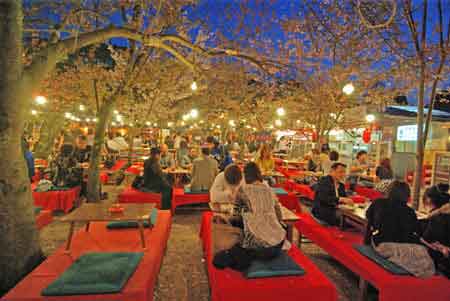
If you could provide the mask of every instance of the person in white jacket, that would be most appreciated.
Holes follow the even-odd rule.
[[[209,204],[211,209],[215,214],[224,217],[229,217],[233,215],[234,204],[235,204],[237,193],[239,189],[243,182],[243,178],[241,169],[235,164],[230,164],[232,165],[227,166],[225,170],[217,175],[212,186],[210,190],[210,202]]]

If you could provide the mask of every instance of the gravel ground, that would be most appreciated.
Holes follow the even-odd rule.
[[[209,290],[208,277],[202,255],[201,243],[198,236],[202,211],[197,207],[179,208],[173,219],[172,228],[167,249],[154,293],[156,301],[167,301],[171,300],[184,301],[198,301],[209,300]],[[302,245],[302,250],[336,286],[339,296],[339,301],[351,301],[357,299],[358,281],[356,276],[329,256],[313,243],[305,242]],[[59,216],[55,216],[54,222],[41,230],[41,244],[45,254],[49,255],[66,240],[69,229],[68,224],[58,222]],[[108,186],[104,190],[109,193],[109,199],[114,200],[121,188]],[[377,300],[375,295],[372,291],[369,300]],[[81,229],[82,224],[76,226]],[[295,242],[298,237],[294,237]]]

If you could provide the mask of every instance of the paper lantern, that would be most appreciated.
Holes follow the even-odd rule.
[[[365,129],[362,135],[362,138],[365,143],[369,143],[371,139],[371,130],[369,129]]]

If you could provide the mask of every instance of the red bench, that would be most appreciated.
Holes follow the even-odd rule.
[[[369,199],[372,201],[377,199],[380,198],[384,198],[384,195],[380,192],[372,188],[365,187],[363,186],[357,185],[355,188],[355,192],[359,195],[360,195]]]
[[[127,187],[118,195],[118,199],[119,203],[155,203],[158,209],[161,205],[161,194],[159,193],[147,192],[143,192],[138,190],[131,187]]]
[[[29,274],[0,300],[5,301],[112,301],[116,300],[127,301],[153,301],[153,291],[164,255],[171,226],[171,215],[169,211],[159,211],[156,225],[151,229],[145,229],[145,238],[148,249],[142,250],[139,233],[136,229],[108,230],[105,222],[95,222],[91,223],[89,231],[81,230],[74,235],[69,255],[66,252],[64,246],[60,248]],[[41,296],[41,291],[62,274],[76,259],[87,252],[144,252],[144,256],[133,274],[121,292],[116,294],[103,294],[47,297]]]
[[[306,272],[304,276],[296,276],[278,277],[259,279],[246,279],[238,272],[228,269],[220,270],[215,268],[212,263],[212,238],[211,230],[212,212],[205,212],[203,215],[200,234],[203,244],[211,290],[211,301],[272,301],[276,300],[291,301],[303,300],[326,301],[333,301],[337,300],[337,293],[335,287],[306,256],[301,253],[297,247],[293,246],[288,253]]]
[[[421,279],[410,276],[401,276],[392,274],[361,254],[353,248],[353,245],[363,243],[363,239],[361,233],[347,232],[342,231],[336,227],[328,227],[321,225],[317,222],[308,214],[298,214],[300,221],[295,225],[300,234],[299,242],[301,242],[301,235],[305,236],[346,267],[360,277],[360,300],[364,300],[368,281],[379,290],[379,301],[392,301],[397,300],[418,301],[429,300],[438,301],[450,300],[450,281],[442,276],[435,276],[428,279]]]
[[[209,203],[210,199],[209,192],[196,194],[196,193],[187,194],[185,193],[183,188],[174,188],[173,190],[171,206],[173,214],[178,206],[179,206],[191,204],[196,204]]]
[[[34,192],[35,185],[33,183],[32,188],[33,192],[32,193],[34,201],[34,204],[36,207],[40,207],[44,210],[48,210],[52,211],[61,210],[66,213],[70,211],[74,207],[78,201],[81,189],[81,186],[74,187],[68,190],[40,192]]]
[[[38,230],[42,229],[44,227],[49,224],[53,221],[53,216],[51,211],[49,210],[41,210],[37,216],[36,217],[36,226]]]

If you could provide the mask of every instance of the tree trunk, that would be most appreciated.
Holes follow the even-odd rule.
[[[422,179],[423,170],[424,152],[424,140],[423,138],[424,134],[423,130],[424,120],[424,105],[425,83],[425,63],[423,59],[420,68],[420,81],[418,102],[417,119],[417,125],[418,129],[417,131],[416,154],[416,170],[414,178],[413,187],[413,207],[418,210],[419,204],[420,194]]]
[[[108,102],[103,103],[98,114],[98,120],[95,131],[94,144],[92,149],[90,163],[88,172],[87,195],[87,202],[100,202],[100,187],[99,170],[99,166],[101,159],[101,150],[104,144],[104,140],[106,128],[112,114],[114,104],[117,97],[113,96]]]
[[[23,74],[22,63],[22,0],[0,0],[0,154],[1,158],[0,163],[0,218],[0,296],[12,287],[41,260],[42,254],[39,244],[38,232],[35,227],[33,204],[30,188],[30,183],[20,141],[26,115],[26,111],[29,107],[28,103],[31,99],[31,92],[28,88],[28,82],[22,78]]]

